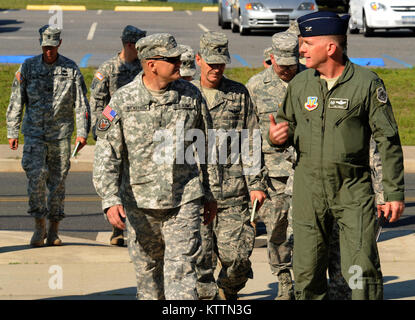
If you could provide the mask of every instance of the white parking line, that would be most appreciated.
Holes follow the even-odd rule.
[[[186,12],[190,17],[192,14],[193,13],[189,10],[186,10]]]
[[[97,11],[97,15],[101,15],[102,14],[102,10],[101,9]]]
[[[87,40],[92,40],[94,36],[95,31],[97,26],[97,22],[95,22],[92,24],[87,37]]]
[[[199,24],[198,23],[199,28],[203,30],[201,31],[208,32],[209,32],[209,29],[204,26],[205,25]]]
[[[6,10],[2,12],[4,13],[2,14],[6,14],[10,11]]]

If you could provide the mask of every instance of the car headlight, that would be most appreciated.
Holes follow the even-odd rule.
[[[379,2],[371,2],[370,4],[370,8],[375,11],[384,10],[386,10],[386,6],[383,4]]]
[[[315,10],[315,4],[311,2],[304,2],[300,4],[297,10]]]
[[[264,5],[261,3],[248,3],[245,5],[245,9],[248,10],[261,10],[265,9]]]

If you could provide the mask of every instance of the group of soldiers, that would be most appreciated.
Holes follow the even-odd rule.
[[[122,50],[113,58],[103,63],[94,74],[89,104],[86,95],[87,90],[81,73],[74,62],[57,53],[61,41],[59,29],[44,25],[39,31],[43,54],[25,61],[16,73],[7,114],[8,137],[11,148],[16,150],[23,108],[27,106],[22,129],[25,139],[22,163],[28,178],[29,212],[35,219],[35,231],[30,242],[32,246],[61,245],[57,227],[64,214],[65,179],[70,165],[70,138],[74,128],[74,110],[77,130],[77,142],[84,146],[91,125],[93,137],[96,141],[93,174],[93,183],[102,203],[103,214],[113,227],[110,244],[123,246],[126,228],[128,250],[135,267],[138,299],[212,299],[237,300],[239,292],[253,276],[250,259],[254,246],[257,220],[261,219],[266,224],[268,259],[272,273],[278,282],[277,300],[320,299],[381,298],[381,293],[363,289],[364,295],[352,295],[356,290],[348,285],[346,266],[350,259],[343,251],[353,256],[344,239],[345,229],[356,227],[339,213],[326,215],[323,222],[310,215],[317,225],[305,219],[300,211],[316,210],[313,200],[305,205],[301,199],[315,196],[312,184],[321,178],[320,173],[311,173],[312,179],[306,182],[303,174],[315,165],[323,166],[324,160],[313,158],[305,165],[305,158],[315,151],[304,151],[313,144],[312,138],[323,133],[300,127],[294,131],[294,142],[287,125],[274,119],[282,116],[292,127],[304,119],[308,126],[311,112],[325,102],[308,98],[300,111],[288,114],[286,95],[303,92],[306,84],[289,91],[292,80],[311,73],[304,64],[299,46],[316,36],[337,35],[345,36],[344,19],[329,15],[333,22],[328,28],[326,14],[318,15],[294,22],[288,30],[273,35],[271,47],[264,50],[264,70],[250,79],[245,86],[224,76],[224,70],[231,60],[226,35],[220,32],[206,32],[200,38],[200,46],[196,54],[191,47],[179,44],[169,33],[151,34],[132,26],[125,27],[122,33]],[[365,202],[365,209],[371,212],[370,227],[375,219],[372,188],[380,198],[383,193],[381,157],[375,146],[381,142],[384,157],[391,145],[400,145],[398,137],[383,127],[382,119],[378,115],[378,122],[373,125],[374,138],[363,147],[359,155],[363,160],[363,165],[338,169],[341,179],[363,175],[370,185],[363,193],[371,199]],[[255,152],[254,137],[256,131],[261,132],[261,141],[259,170],[249,171],[255,164],[228,139],[207,141],[211,129],[226,132],[249,132],[249,155]],[[354,203],[343,189],[353,188],[353,181],[334,192],[325,187],[319,201],[329,194],[335,198],[325,201],[331,205],[339,200]],[[209,161],[211,145],[218,152],[226,150],[226,161]],[[381,84],[374,97],[390,107],[386,92]],[[169,146],[154,137],[167,130],[173,136]],[[181,161],[180,155],[190,149],[199,161]],[[171,153],[172,161],[157,162],[154,155]],[[307,35],[310,28],[319,29],[315,22],[325,25],[325,32]],[[201,147],[194,142],[201,138],[191,132],[196,129],[206,137]],[[369,250],[368,260],[379,266],[377,253]],[[365,254],[365,245],[373,240],[368,234],[359,244]],[[333,109],[341,109],[342,98],[333,98]],[[333,82],[327,81],[329,94],[338,84],[338,76]],[[359,117],[370,118],[376,111],[361,111]],[[379,214],[384,208],[384,199],[378,198],[377,203]],[[363,270],[363,279],[372,285],[371,275]],[[388,192],[400,197],[388,182]],[[335,208],[339,212],[347,211],[343,203]],[[293,252],[296,284],[292,281]],[[395,126],[393,116],[385,110],[390,123]],[[251,209],[257,208],[257,217],[252,221]],[[311,188],[307,196],[297,188]],[[324,271],[324,280],[312,277]],[[304,249],[307,242],[318,247]],[[362,223],[358,226],[367,232],[368,226]],[[325,277],[327,267],[329,271],[329,286]],[[335,52],[345,49],[336,43]],[[337,192],[347,199],[336,199]],[[46,185],[50,193],[46,203]],[[46,217],[51,223],[46,231]],[[219,272],[216,279],[214,273],[218,266]],[[345,54],[343,64],[349,63]],[[298,139],[310,140],[306,144]],[[300,106],[305,101],[296,100]]]

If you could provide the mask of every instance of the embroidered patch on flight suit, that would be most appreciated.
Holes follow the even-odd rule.
[[[329,101],[329,105],[328,107],[332,109],[338,109],[347,110],[349,105],[349,100],[344,98],[330,98]]]
[[[379,102],[383,103],[387,103],[388,97],[387,93],[384,87],[383,86],[378,88],[377,89],[377,98]]]
[[[318,106],[318,97],[308,97],[306,102],[304,106],[306,110],[310,111],[315,110]]]
[[[95,76],[98,80],[102,81],[104,78],[104,77],[100,72],[96,72]]]

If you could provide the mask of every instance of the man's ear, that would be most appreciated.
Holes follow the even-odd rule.
[[[201,59],[202,59],[199,54],[196,54],[195,59],[198,66],[201,67]]]
[[[327,48],[327,52],[328,56],[333,56],[336,52],[337,48],[338,50],[338,46],[334,41],[330,41],[329,43],[328,41]]]

